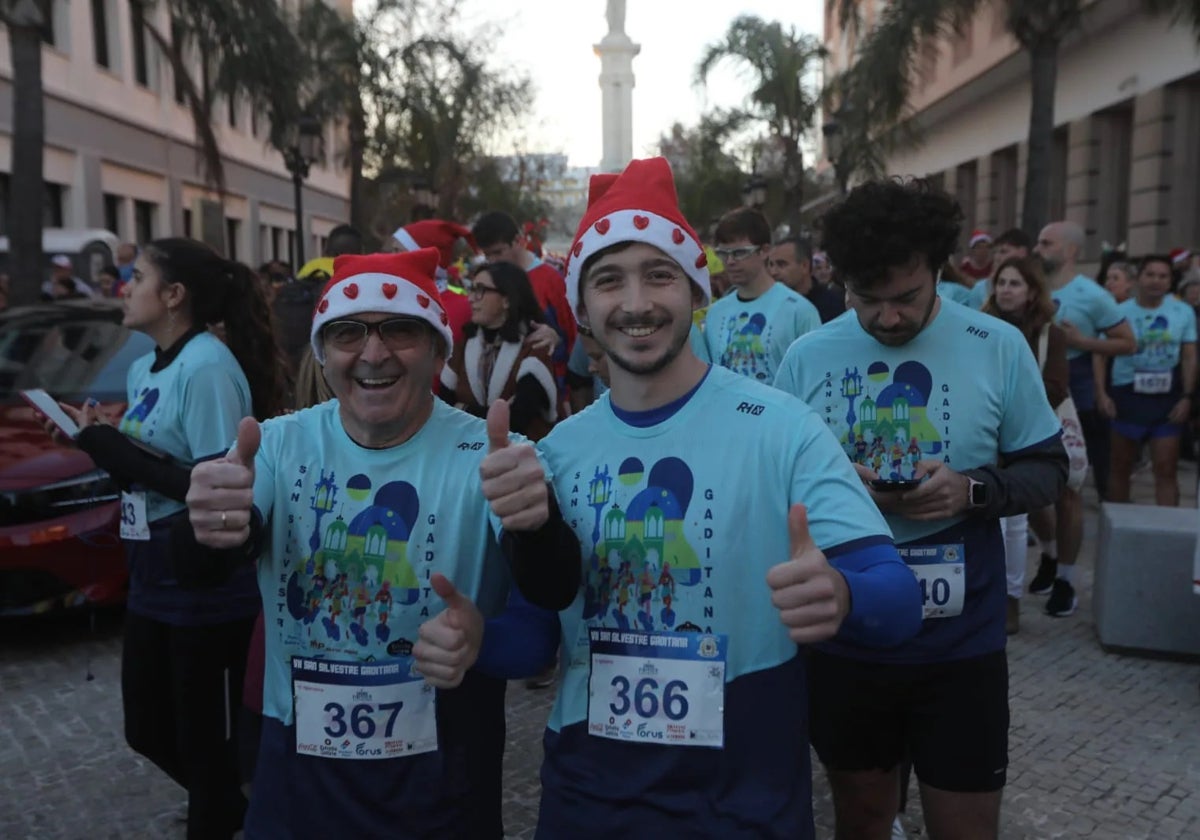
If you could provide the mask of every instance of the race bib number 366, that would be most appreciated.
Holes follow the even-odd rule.
[[[293,672],[296,730],[296,750],[299,754],[338,759],[387,759],[433,751],[438,747],[435,708],[435,690],[418,675],[412,675],[409,658],[384,662],[346,662],[293,657]]]
[[[590,659],[588,730],[591,735],[617,740],[678,746],[722,747],[727,637],[695,633],[643,633],[597,628],[590,630]]]

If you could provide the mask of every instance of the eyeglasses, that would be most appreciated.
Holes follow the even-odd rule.
[[[760,251],[760,246],[743,246],[734,248],[715,248],[714,251],[718,258],[725,263],[735,263]]]
[[[469,297],[474,300],[481,300],[489,293],[504,295],[499,289],[491,286],[473,283],[466,290]]]
[[[332,321],[323,328],[322,335],[324,340],[337,349],[344,351],[354,351],[363,348],[372,332],[376,332],[386,347],[391,350],[402,350],[411,349],[419,345],[426,337],[428,328],[424,321],[412,318],[395,318],[379,322],[371,323],[354,320],[342,320]]]

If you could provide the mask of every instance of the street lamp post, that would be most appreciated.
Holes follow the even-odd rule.
[[[745,206],[760,209],[766,204],[768,189],[768,184],[765,178],[759,173],[753,173],[743,188],[743,202]]]
[[[847,192],[847,180],[843,158],[845,133],[843,122],[845,111],[840,107],[822,127],[822,133],[825,144],[825,157],[833,165],[835,177],[841,195],[845,196]]]
[[[305,264],[305,258],[302,194],[303,182],[308,176],[311,165],[322,158],[323,150],[322,126],[319,120],[306,114],[298,120],[291,133],[291,141],[283,153],[285,165],[292,176],[294,191],[296,272]]]

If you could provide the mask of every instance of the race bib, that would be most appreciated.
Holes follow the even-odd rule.
[[[897,547],[898,553],[916,577],[921,587],[925,619],[954,617],[962,614],[965,592],[964,546],[960,544],[946,545],[919,545],[907,547]]]
[[[1134,375],[1133,389],[1135,394],[1156,395],[1161,395],[1170,393],[1172,383],[1172,371],[1137,371]]]
[[[642,633],[600,628],[589,630],[591,664],[589,682],[588,730],[591,735],[622,741],[677,746],[722,747],[727,636],[696,633]]]
[[[142,490],[121,493],[120,506],[121,519],[120,524],[120,537],[125,540],[142,541],[148,541],[150,537],[149,523],[147,519],[145,494]]]
[[[421,676],[413,674],[410,659],[381,662],[349,662],[293,657],[292,661],[297,753],[324,758],[364,760],[393,758],[435,751],[438,747],[434,689]]]

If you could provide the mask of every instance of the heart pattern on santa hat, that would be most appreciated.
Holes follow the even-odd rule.
[[[711,298],[709,275],[706,257],[699,239],[680,211],[671,168],[664,157],[632,161],[620,175],[608,174],[593,175],[589,185],[588,205],[573,241],[565,277],[568,296],[573,312],[578,317],[582,266],[594,254],[611,246],[628,242],[638,242],[654,246],[674,260],[702,292],[706,304]]]
[[[440,257],[438,250],[432,247],[403,253],[338,256],[334,262],[334,273],[323,291],[314,316],[311,333],[312,348],[317,361],[324,365],[325,357],[321,329],[330,322],[368,313],[378,313],[413,317],[427,322],[445,342],[445,356],[449,357],[453,348],[453,339],[442,307],[435,279]]]

